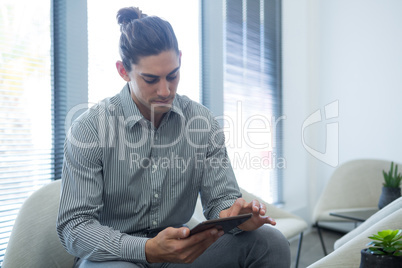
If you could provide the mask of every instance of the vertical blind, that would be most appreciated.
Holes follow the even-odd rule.
[[[281,74],[281,0],[226,0],[224,11],[224,64],[224,88],[223,97],[224,101],[225,129],[227,134],[227,148],[240,186],[273,203],[282,203],[282,170],[287,165],[282,155],[282,136],[281,117],[282,113]]]
[[[87,56],[86,1],[78,0],[19,0],[1,0],[0,5],[0,164],[0,266],[3,259],[14,222],[22,203],[35,191],[52,180],[60,178],[63,158],[63,147],[65,136],[65,126],[69,126],[68,118],[73,119],[87,107],[87,90],[88,86],[87,71]]]
[[[64,123],[65,117],[67,113],[67,77],[66,66],[67,62],[66,51],[66,36],[66,5],[65,1],[55,0],[53,2],[53,14],[52,18],[53,32],[52,31],[53,39],[53,93],[52,91],[53,99],[52,105],[53,133],[53,139],[54,143],[53,150],[53,161],[54,179],[61,179],[63,156],[63,148],[65,136]]]
[[[53,83],[52,98],[53,134],[53,160],[54,179],[56,180],[61,178],[62,167],[64,154],[63,149],[66,132],[72,121],[82,113],[88,106],[88,99],[87,95],[88,87],[88,76],[87,72],[88,68],[87,13],[87,1],[77,0],[52,0],[52,26],[53,48],[52,75]]]
[[[0,5],[0,142],[0,266],[3,259],[9,236],[18,211],[25,199],[34,191],[43,185],[49,182],[52,177],[52,151],[51,82],[51,4],[49,0],[40,0],[36,1],[26,0],[1,0]]]

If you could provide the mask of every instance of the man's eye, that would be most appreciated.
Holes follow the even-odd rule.
[[[158,82],[158,79],[153,79],[149,80],[144,78],[144,81],[149,84],[154,84]]]
[[[170,76],[166,78],[168,81],[172,81],[176,79],[177,77],[177,75],[173,76]]]

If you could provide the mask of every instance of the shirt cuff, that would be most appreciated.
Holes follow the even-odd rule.
[[[210,217],[207,219],[215,219],[220,218],[220,213],[221,211],[229,208],[233,205],[236,200],[226,200],[222,202],[212,210],[212,213],[210,213]]]
[[[245,231],[243,231],[243,230],[237,227],[235,227],[235,228],[228,232],[228,233],[233,235],[237,235]]]
[[[149,238],[131,236],[127,234],[122,235],[121,245],[121,249],[122,259],[132,262],[145,263],[147,263],[145,251],[145,245],[147,241]]]

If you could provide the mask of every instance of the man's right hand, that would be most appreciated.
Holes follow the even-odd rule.
[[[147,261],[150,263],[192,263],[197,258],[212,244],[221,236],[223,235],[223,231],[219,231],[214,228],[189,236],[190,231],[187,227],[175,228],[169,227],[160,232],[156,237],[149,239],[146,243],[145,250]]]

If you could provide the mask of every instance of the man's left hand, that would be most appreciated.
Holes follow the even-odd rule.
[[[266,205],[262,203],[257,200],[253,200],[252,202],[248,203],[242,198],[238,198],[233,205],[229,208],[220,212],[220,218],[230,217],[231,216],[235,216],[243,214],[252,213],[252,218],[248,220],[242,224],[238,226],[241,230],[246,231],[251,231],[257,229],[263,225],[267,223],[272,225],[276,225],[275,219],[274,221],[270,216],[265,216],[266,212]]]

